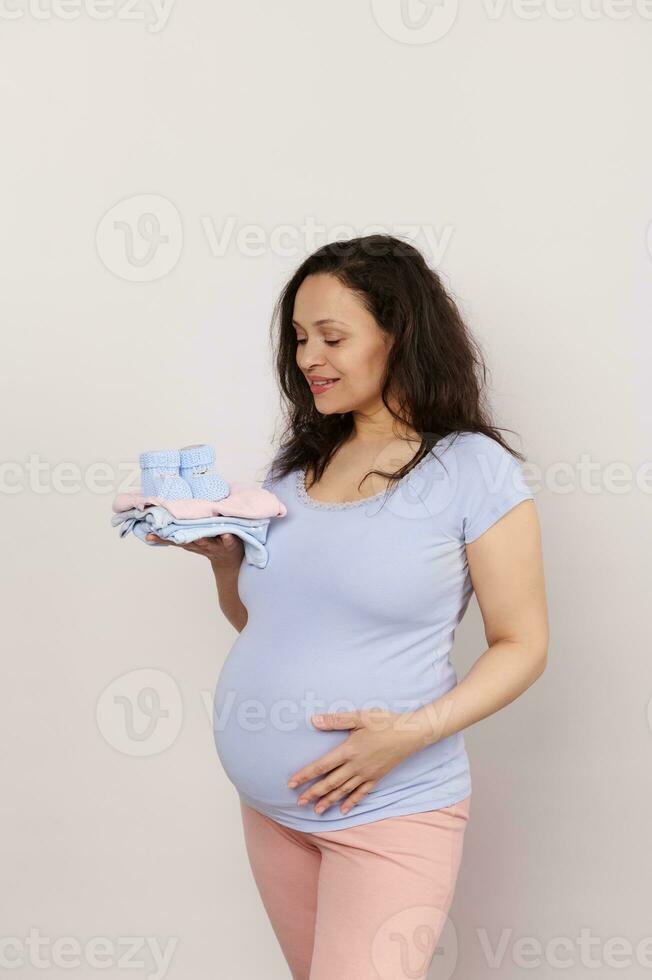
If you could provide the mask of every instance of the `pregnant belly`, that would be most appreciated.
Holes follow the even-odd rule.
[[[237,790],[261,804],[286,808],[295,806],[299,793],[324,776],[317,776],[292,790],[287,785],[288,777],[346,741],[351,729],[322,731],[312,726],[311,716],[321,712],[346,711],[376,704],[394,711],[412,710],[435,697],[435,673],[432,669],[413,672],[392,670],[384,678],[382,670],[373,670],[359,657],[337,658],[326,650],[314,650],[304,647],[271,651],[268,644],[254,643],[244,630],[233,646],[221,670],[213,701],[213,727],[216,750],[226,774]],[[432,752],[416,753],[382,778],[384,790],[409,782],[433,766]]]
[[[311,724],[310,717],[326,709],[325,700],[334,711],[339,707],[324,693],[317,677],[308,688],[295,680],[291,685],[281,671],[271,678],[265,670],[257,670],[234,649],[223,666],[218,682],[213,703],[213,729],[216,749],[226,774],[237,789],[258,802],[281,807],[291,806],[298,797],[298,788],[288,789],[287,782],[291,775],[337,746],[349,736],[349,730],[320,731]],[[304,789],[311,783],[307,782],[299,788]],[[342,702],[341,709],[349,706]]]

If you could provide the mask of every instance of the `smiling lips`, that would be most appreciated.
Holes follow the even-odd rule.
[[[312,393],[317,394],[329,390],[334,387],[339,378],[334,378],[321,381],[318,381],[309,379],[310,388]]]

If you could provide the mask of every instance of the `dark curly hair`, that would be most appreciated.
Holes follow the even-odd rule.
[[[410,472],[444,436],[461,431],[485,433],[522,462],[526,457],[509,447],[490,420],[485,393],[487,369],[479,344],[471,336],[452,297],[415,247],[390,235],[377,234],[326,244],[304,260],[284,287],[274,307],[271,325],[271,340],[279,386],[283,396],[284,430],[266,480],[277,479],[298,468],[311,469],[317,482],[333,454],[354,430],[352,413],[320,414],[296,360],[297,340],[293,325],[294,299],[305,278],[314,274],[330,274],[358,295],[381,329],[394,338],[387,359],[381,398],[394,418],[418,432],[422,442],[415,456],[397,471],[390,473],[377,469],[368,472],[380,474],[389,481],[387,489]],[[400,412],[396,413],[386,401],[389,390],[395,398]]]

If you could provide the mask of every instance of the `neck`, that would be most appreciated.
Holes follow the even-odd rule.
[[[351,442],[372,446],[385,444],[397,438],[420,441],[419,433],[410,426],[398,421],[388,410],[382,400],[370,410],[353,410],[353,432],[350,438]],[[392,406],[398,414],[398,408],[392,402]]]

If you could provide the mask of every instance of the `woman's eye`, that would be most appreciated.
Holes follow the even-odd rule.
[[[337,345],[341,342],[339,338],[338,340],[332,341],[325,341],[326,345],[333,346]],[[304,339],[297,339],[296,341],[297,345],[305,344],[306,340]]]

